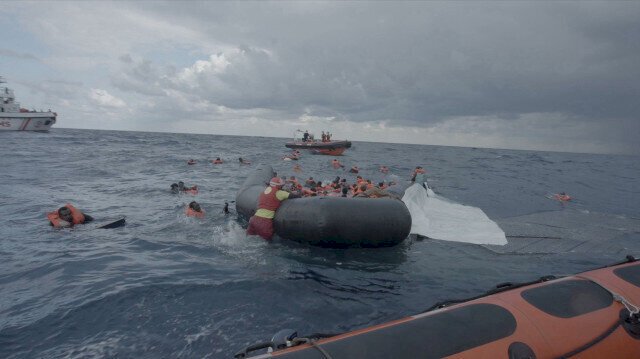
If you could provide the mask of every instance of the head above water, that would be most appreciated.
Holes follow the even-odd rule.
[[[71,222],[73,219],[72,213],[70,209],[68,207],[64,206],[58,209],[58,216],[62,219],[68,222]]]
[[[274,177],[270,180],[269,185],[272,186],[277,187],[281,187],[284,185],[284,181],[279,177]]]
[[[193,201],[189,203],[189,208],[197,212],[201,212],[201,206],[195,201]]]

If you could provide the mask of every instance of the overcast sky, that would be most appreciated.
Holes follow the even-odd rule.
[[[0,74],[9,81],[23,107],[55,110],[59,116],[58,127],[253,135],[291,137],[296,129],[329,130],[338,138],[372,141],[583,152],[640,154],[640,2],[155,2],[2,2],[0,9]]]

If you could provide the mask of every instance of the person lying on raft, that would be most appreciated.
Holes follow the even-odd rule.
[[[205,212],[201,207],[196,201],[193,201],[189,203],[189,204],[185,209],[185,214],[190,217],[203,218],[204,218]]]
[[[51,212],[46,215],[51,225],[55,228],[64,228],[73,227],[74,225],[86,223],[93,221],[93,217],[83,213],[77,209],[72,205],[67,203],[66,205],[60,208],[56,211]]]
[[[383,189],[376,187],[367,188],[365,184],[360,187],[360,191],[353,197],[376,198],[389,198],[396,199],[400,200],[400,197]]]
[[[223,162],[220,157],[215,158],[217,159],[210,161],[214,164],[222,164]]]
[[[251,162],[247,160],[244,160],[241,156],[239,159],[239,163],[242,164],[247,165],[251,164]]]
[[[198,194],[197,193],[199,188],[195,185],[191,187],[185,187],[184,182],[180,181],[176,184],[176,183],[171,184],[171,192],[175,194],[184,193]]]
[[[262,192],[258,198],[258,208],[254,215],[250,218],[247,230],[247,235],[258,235],[266,240],[270,240],[274,234],[273,219],[282,201],[293,198],[298,198],[299,195],[281,190],[285,182],[280,177],[273,177],[270,181],[268,187]]]

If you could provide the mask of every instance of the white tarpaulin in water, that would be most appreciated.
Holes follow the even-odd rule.
[[[411,214],[412,220],[411,233],[428,237],[433,239],[481,244],[503,245],[507,244],[505,234],[496,223],[489,219],[487,215],[479,208],[459,204],[437,195],[430,188],[426,190],[421,185],[415,184],[407,188],[402,199]]]

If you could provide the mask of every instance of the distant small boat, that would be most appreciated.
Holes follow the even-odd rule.
[[[20,107],[19,103],[15,102],[15,98],[13,90],[0,85],[0,131],[48,131],[56,121],[57,113],[50,111],[31,111]],[[0,76],[0,84],[7,82]]]
[[[351,147],[351,142],[347,140],[331,140],[319,141],[314,139],[313,135],[309,135],[307,131],[306,141],[305,138],[297,138],[294,135],[294,141],[285,143],[285,147],[295,149],[303,149],[310,150],[313,154],[318,154],[336,156],[342,155],[345,150]],[[298,130],[297,132],[303,132]]]

